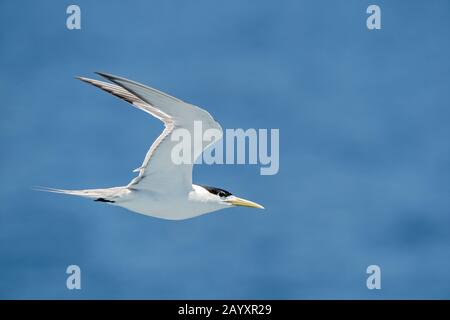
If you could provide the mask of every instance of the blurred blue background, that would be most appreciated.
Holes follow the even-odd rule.
[[[368,1],[143,1],[80,1],[82,29],[70,31],[66,27],[68,1],[0,1],[0,146],[0,298],[65,298],[138,298],[243,298],[306,299],[450,298],[450,124],[450,25],[448,1],[376,1],[382,12],[382,30],[369,31],[366,26]],[[202,165],[195,168],[194,182],[221,187],[266,206],[265,212],[235,208],[180,222],[163,221],[83,199],[31,191],[35,185],[63,188],[107,187],[126,184],[135,174],[130,171],[139,166],[150,144],[162,131],[162,124],[120,100],[74,79],[78,75],[94,77],[93,71],[105,71],[148,84],[209,110],[224,128],[280,128],[280,172],[274,176],[259,176],[259,165]],[[82,269],[82,290],[66,290],[66,266],[77,263]],[[382,269],[382,290],[366,289],[366,268],[375,263]]]

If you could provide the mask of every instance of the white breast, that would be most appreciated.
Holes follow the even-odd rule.
[[[141,214],[154,217],[171,220],[179,220],[191,218],[211,212],[226,208],[223,204],[218,203],[216,197],[200,186],[193,185],[193,189],[189,194],[171,195],[161,193],[139,190],[133,191],[126,197],[115,203],[116,205]]]

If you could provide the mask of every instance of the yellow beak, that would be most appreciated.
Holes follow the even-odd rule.
[[[240,198],[233,196],[234,197],[225,201],[233,205],[238,206],[250,207],[255,208],[264,209],[264,207],[254,202]]]

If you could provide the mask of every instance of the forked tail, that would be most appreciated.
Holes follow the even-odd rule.
[[[49,192],[63,194],[78,196],[91,199],[95,201],[114,203],[118,199],[129,191],[126,187],[119,187],[100,189],[71,190],[59,189],[44,187],[35,187],[34,190],[39,191]]]

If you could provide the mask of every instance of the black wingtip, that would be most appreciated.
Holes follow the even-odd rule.
[[[116,77],[110,74],[103,72],[95,71],[97,72],[93,72],[96,74],[109,80],[113,80],[115,77],[116,79]]]
[[[102,198],[98,198],[93,201],[102,202],[111,203],[115,203],[115,201],[110,200]]]

